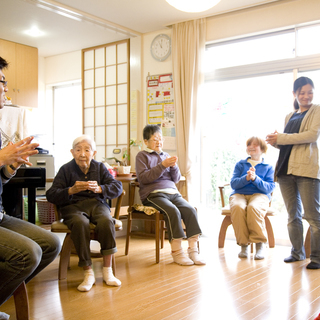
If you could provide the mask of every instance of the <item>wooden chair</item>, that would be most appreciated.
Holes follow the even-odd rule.
[[[129,249],[129,245],[130,237],[133,233],[131,229],[132,229],[132,220],[136,219],[139,220],[149,221],[155,224],[155,228],[154,233],[145,233],[142,235],[155,236],[156,258],[156,263],[160,263],[160,249],[163,249],[164,245],[165,233],[166,229],[165,224],[164,215],[158,211],[151,215],[147,215],[144,211],[139,211],[133,208],[135,196],[135,191],[139,186],[139,182],[135,181],[130,181],[130,192],[128,212],[127,225],[127,230],[125,251],[125,255],[128,255]],[[199,241],[197,245],[200,253]]]
[[[231,219],[231,214],[230,207],[225,205],[225,187],[229,185],[230,184],[226,184],[222,186],[219,186],[220,196],[222,207],[222,209],[221,214],[225,216],[225,217],[222,222],[220,229],[218,241],[218,247],[220,248],[224,248],[225,239],[227,230],[230,225],[232,224]],[[271,206],[271,201],[266,215],[265,216],[265,222],[267,233],[268,239],[268,243],[270,248],[274,248],[275,246],[275,240],[273,230],[271,223],[269,219],[269,216],[273,216],[275,215],[275,211]],[[251,252],[253,252],[253,244],[251,244]]]
[[[139,186],[139,182],[135,181],[130,182],[129,203],[128,211],[127,228],[126,242],[125,251],[125,255],[128,255],[129,249],[129,245],[130,237],[132,233],[131,229],[132,227],[132,220],[135,219],[147,221],[151,221],[155,223],[155,235],[156,259],[156,263],[159,263],[160,259],[160,246],[162,250],[164,245],[165,229],[165,223],[163,215],[157,210],[155,214],[149,215],[142,211],[138,211],[133,208],[134,201],[135,197],[135,191]]]
[[[29,320],[29,307],[28,296],[26,288],[25,282],[22,282],[18,288],[17,288],[13,294],[16,312],[16,319],[19,320]]]
[[[70,257],[73,246],[73,242],[71,238],[71,232],[69,228],[64,224],[59,211],[55,205],[55,214],[56,220],[51,225],[51,231],[57,233],[66,233],[60,254],[59,268],[59,272],[58,276],[59,280],[67,278],[67,272],[69,265]],[[125,191],[123,190],[122,194],[118,197],[115,208],[111,208],[111,215],[117,220],[115,225],[116,231],[122,230],[122,223],[119,219],[120,211],[123,198]],[[95,229],[95,225],[90,223],[90,227],[91,233],[90,231],[91,240],[96,240]],[[114,276],[116,273],[115,258],[112,254],[112,265]]]

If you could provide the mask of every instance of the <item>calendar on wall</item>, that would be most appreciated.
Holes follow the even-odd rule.
[[[147,76],[147,118],[148,124],[155,124],[161,126],[164,139],[164,150],[176,150],[176,138],[175,115],[174,100],[173,83],[172,74],[160,74],[160,75]]]

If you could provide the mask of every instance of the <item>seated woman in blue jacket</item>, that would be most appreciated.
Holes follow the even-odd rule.
[[[233,190],[230,197],[230,201],[231,218],[236,237],[237,244],[241,246],[241,251],[238,256],[241,258],[247,258],[249,255],[249,243],[256,243],[256,253],[254,259],[257,260],[264,259],[264,250],[267,239],[267,235],[264,218],[267,212],[271,198],[271,194],[275,188],[274,177],[274,170],[271,165],[264,163],[262,156],[267,150],[267,145],[265,141],[258,137],[251,137],[246,141],[248,158],[240,161],[236,164],[231,181],[231,186]]]

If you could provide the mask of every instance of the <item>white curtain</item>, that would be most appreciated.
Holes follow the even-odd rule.
[[[176,120],[177,152],[179,159],[179,165],[181,172],[186,178],[186,196],[188,200],[192,202],[192,185],[192,181],[195,177],[193,171],[196,157],[198,156],[194,146],[198,146],[200,141],[197,137],[198,93],[199,87],[203,80],[201,65],[205,48],[206,30],[206,19],[199,19],[176,24],[172,26],[172,48],[174,98],[175,102]]]

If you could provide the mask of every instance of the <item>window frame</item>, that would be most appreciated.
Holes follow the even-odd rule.
[[[92,138],[96,141],[99,152],[98,156],[100,161],[108,157],[115,157],[107,150],[120,148],[121,149],[126,148],[130,154],[130,39],[123,40],[98,46],[84,49],[82,51],[82,99],[83,121],[83,131],[85,134],[93,130],[94,134]],[[104,78],[104,85],[95,85],[96,79],[95,71],[104,68],[111,67],[114,66],[116,71],[116,83],[111,85],[106,83],[106,72],[103,73]],[[112,64],[108,64],[107,57],[107,47],[116,46],[116,63]],[[107,108],[115,105],[116,109],[115,123],[108,124],[106,120]],[[89,89],[93,89],[94,101],[94,105],[89,107],[85,107],[85,90]],[[125,82],[119,82],[118,75],[118,67],[126,63],[127,65],[126,71],[127,81]],[[116,86],[116,101],[110,104],[107,100],[107,89],[113,86]],[[126,44],[126,62],[124,63],[118,61],[118,47],[123,44]],[[95,66],[95,61],[96,57],[95,52],[100,49],[104,49],[104,65]],[[104,103],[100,105],[96,105],[95,97],[96,93],[96,89],[104,89]],[[90,51],[93,51],[93,68],[85,68],[85,54]],[[86,87],[85,78],[85,72],[93,69],[93,87]],[[98,108],[104,108],[104,124],[96,124],[96,113]],[[115,141],[111,143],[108,142],[107,134],[108,128],[113,126],[115,126],[116,134]],[[118,100],[118,93],[119,87],[125,85],[126,85],[126,102],[122,102]],[[119,110],[122,106],[126,106],[126,122],[119,123]],[[96,133],[98,128],[104,130],[104,144],[97,143]],[[89,110],[93,108],[93,124],[87,125],[86,122],[86,110]],[[121,126],[126,126],[126,144],[122,143],[119,138],[120,134]],[[122,153],[116,157],[121,160]],[[104,148],[104,152],[100,151]]]

